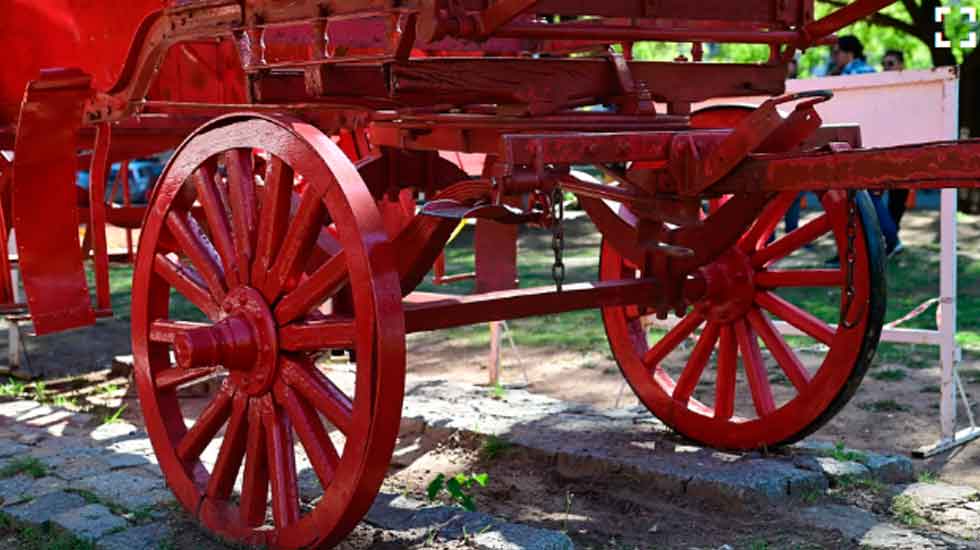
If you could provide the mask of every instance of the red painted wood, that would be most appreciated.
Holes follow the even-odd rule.
[[[756,339],[756,335],[744,318],[733,324],[744,368],[755,408],[760,417],[765,417],[771,414],[776,408],[764,361]]]

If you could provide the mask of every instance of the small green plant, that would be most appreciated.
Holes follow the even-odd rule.
[[[481,448],[481,454],[485,460],[493,460],[500,456],[513,447],[513,444],[495,435],[490,435],[485,440]]]
[[[837,479],[837,484],[840,489],[845,491],[850,490],[862,489],[870,491],[875,494],[882,494],[886,489],[885,485],[875,479],[863,477],[851,476],[842,476]]]
[[[494,385],[490,390],[490,396],[494,399],[501,400],[506,397],[506,390],[498,381]]]
[[[767,541],[763,540],[756,540],[751,543],[750,548],[752,550],[768,550],[769,546]]]
[[[928,470],[922,470],[917,477],[917,481],[923,483],[935,483],[938,481],[938,477],[935,472]]]
[[[468,511],[476,511],[476,505],[469,491],[473,488],[474,484],[485,487],[489,481],[489,477],[487,473],[469,475],[461,473],[449,478],[440,473],[427,487],[427,496],[429,501],[435,501],[445,491],[452,503],[459,506]]]
[[[864,453],[847,449],[842,441],[835,442],[834,448],[827,453],[828,456],[836,460],[845,462],[850,461],[862,463],[866,463],[868,459],[867,455]]]
[[[109,383],[104,385],[99,388],[99,393],[106,395],[110,395],[116,393],[120,389],[118,385],[111,383]]]
[[[803,493],[802,497],[802,501],[807,504],[813,504],[820,498],[821,492],[817,490],[808,490]]]
[[[889,399],[885,400],[882,400],[866,403],[859,404],[859,407],[870,412],[874,412],[878,413],[883,412],[904,412],[909,410],[908,407],[897,402],[893,399]]]
[[[33,384],[33,397],[37,402],[42,403],[48,402],[51,399],[45,384],[43,381],[38,381]]]
[[[892,500],[891,507],[891,512],[899,522],[907,526],[914,527],[925,523],[925,519],[918,513],[914,500],[909,495],[898,495]]]
[[[21,457],[13,460],[0,470],[0,478],[8,478],[23,473],[27,474],[36,479],[44,477],[48,474],[47,468],[41,461],[34,457]]]
[[[25,393],[26,385],[21,381],[14,379],[10,379],[0,386],[0,396],[13,397],[20,397]]]
[[[882,381],[900,381],[906,378],[906,371],[899,368],[892,369],[887,369],[875,371],[871,374],[872,378]]]
[[[120,407],[110,415],[103,416],[103,424],[110,424],[120,422],[122,414],[128,406],[127,404],[124,404]]]
[[[53,405],[64,408],[78,408],[79,406],[77,400],[73,398],[62,395],[56,395],[53,400]]]

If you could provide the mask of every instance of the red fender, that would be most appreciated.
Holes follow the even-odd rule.
[[[77,161],[76,156],[84,102],[92,94],[90,77],[79,70],[44,71],[40,78],[29,83],[22,103],[14,150],[12,204],[21,275],[36,333],[44,334],[94,324],[95,316],[89,296],[78,232],[79,220],[75,182]]]

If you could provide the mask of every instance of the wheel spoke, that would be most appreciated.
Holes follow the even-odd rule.
[[[332,316],[327,318],[282,326],[278,329],[279,345],[281,349],[288,351],[320,351],[330,349],[353,349],[356,335],[354,322],[353,318],[345,316]]]
[[[206,367],[186,369],[177,367],[166,369],[155,374],[154,381],[157,388],[162,391],[173,390],[180,386],[216,373],[219,369],[216,367]]]
[[[694,348],[678,380],[673,393],[673,399],[686,403],[691,397],[700,379],[719,337],[719,324],[709,321],[704,330],[700,335]]]
[[[737,352],[735,337],[731,325],[723,325],[720,330],[717,371],[715,387],[716,391],[714,406],[714,418],[726,420],[733,416],[734,410]]]
[[[756,411],[760,417],[769,416],[775,409],[775,404],[768,378],[766,368],[760,351],[755,333],[748,325],[743,318],[734,323],[734,327],[748,381],[750,391]]]
[[[753,280],[757,287],[769,289],[788,287],[842,287],[845,282],[844,272],[839,269],[808,269],[804,270],[788,270],[762,271],[755,274]]]
[[[699,311],[693,310],[678,323],[645,354],[642,361],[648,368],[653,369],[657,368],[661,361],[697,328],[704,320],[703,316]]]
[[[326,210],[318,194],[308,190],[303,196],[295,215],[289,226],[281,248],[266,278],[263,288],[263,293],[267,300],[273,301],[291,280],[297,279],[315,245],[322,229]]]
[[[275,309],[275,315],[278,323],[285,324],[308,312],[312,309],[325,301],[334,294],[348,282],[349,278],[346,256],[342,252],[330,258],[324,263],[309,277],[304,279],[292,290],[281,299]]]
[[[173,321],[165,319],[158,319],[152,323],[149,338],[153,342],[165,343],[172,344],[177,334],[193,329],[210,326],[204,323],[200,323],[179,321]]]
[[[249,404],[248,417],[248,428],[245,465],[240,503],[240,512],[241,520],[250,526],[258,526],[264,524],[268,496],[269,476],[267,461],[266,442],[262,419],[260,398],[252,398]]]
[[[248,430],[247,413],[249,397],[243,392],[239,392],[233,399],[231,415],[218,456],[207,485],[206,493],[208,497],[226,501],[230,496],[245,455]]]
[[[222,302],[227,289],[224,282],[224,274],[220,264],[218,255],[195,219],[185,212],[171,211],[167,216],[166,221],[167,227],[195,268],[207,284],[212,296],[216,302]]]
[[[265,177],[265,186],[259,220],[259,225],[256,249],[256,257],[252,270],[252,286],[262,287],[267,272],[272,266],[276,252],[281,245],[287,229],[291,207],[294,175],[292,169],[275,156],[270,158]]]
[[[195,184],[197,191],[197,198],[203,208],[207,225],[210,230],[211,239],[222,261],[225,272],[229,280],[229,284],[233,285],[239,281],[240,268],[235,255],[235,251],[231,229],[228,222],[225,205],[215,182],[215,168],[211,163],[206,163],[199,168],[195,174]]]
[[[212,298],[205,286],[206,284],[195,271],[178,263],[173,262],[161,253],[157,253],[154,258],[154,272],[161,277],[173,288],[192,303],[208,317],[215,320],[221,312],[218,305]]]
[[[794,251],[810,243],[831,230],[831,221],[828,214],[824,213],[770,244],[761,249],[750,258],[753,268],[761,268],[772,262],[785,257]]]
[[[283,358],[281,367],[283,379],[289,386],[300,394],[332,423],[342,434],[349,435],[353,407],[350,398],[337,387],[310,363],[300,363],[288,358]]]
[[[798,392],[802,392],[810,382],[810,374],[782,336],[778,332],[772,324],[767,315],[754,307],[747,315],[748,320],[754,330],[761,337],[781,368]]]
[[[225,163],[228,179],[228,187],[232,222],[234,229],[234,241],[237,262],[241,269],[242,282],[247,284],[257,223],[257,202],[251,155],[251,151],[247,149],[235,149],[225,153]]]
[[[177,454],[183,461],[188,462],[197,459],[208,444],[214,437],[230,415],[231,409],[233,390],[227,382],[220,389],[215,397],[202,412],[193,426],[184,436],[177,448]]]
[[[773,198],[765,207],[757,220],[752,226],[739,240],[737,245],[742,252],[749,253],[756,250],[763,245],[785,214],[797,196],[797,192],[784,192]]]
[[[267,449],[271,487],[274,522],[278,528],[287,527],[300,519],[298,486],[294,455],[295,451],[289,419],[271,400],[263,412],[264,425],[267,436]]]
[[[340,459],[337,451],[329,437],[316,411],[299,395],[284,383],[277,382],[274,389],[277,402],[286,410],[289,416],[324,491],[333,479]]]
[[[755,301],[758,305],[824,344],[830,346],[833,340],[835,332],[828,324],[771,292],[765,291],[758,291],[755,296]]]

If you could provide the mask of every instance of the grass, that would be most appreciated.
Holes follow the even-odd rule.
[[[41,478],[48,475],[47,467],[41,461],[34,457],[22,457],[14,459],[0,470],[0,478],[9,478],[23,473],[29,475],[35,479]]]
[[[12,547],[4,547],[13,550],[96,550],[98,546],[92,541],[79,538],[51,523],[46,523],[40,526],[32,526],[22,524],[12,517],[0,512],[0,538],[5,542],[12,542],[16,545]]]
[[[852,450],[846,448],[843,442],[837,442],[832,449],[828,450],[825,455],[839,461],[846,462],[858,462],[863,464],[867,462],[868,456],[864,453]]]
[[[917,481],[921,483],[935,483],[938,481],[938,477],[936,473],[932,471],[928,470],[922,470],[917,477]]]
[[[513,447],[513,444],[495,435],[490,435],[484,440],[480,451],[483,458],[487,460],[493,460],[504,454]]]
[[[110,424],[122,421],[121,420],[121,416],[128,406],[127,404],[124,404],[112,413],[103,417],[103,424]]]
[[[907,495],[897,495],[892,501],[890,509],[894,517],[901,523],[910,527],[915,527],[923,524],[927,521],[918,513],[918,511],[913,498]]]
[[[872,478],[845,475],[837,479],[837,484],[838,488],[845,491],[858,490],[866,490],[876,494],[883,494],[888,488],[882,483]]]

